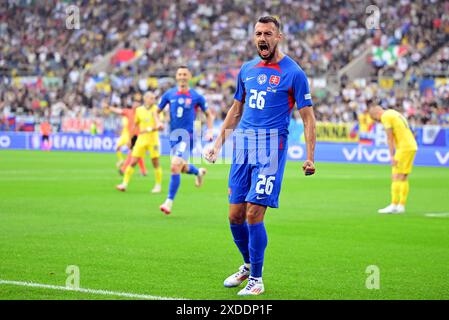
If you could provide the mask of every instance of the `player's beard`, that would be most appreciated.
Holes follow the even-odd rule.
[[[263,56],[261,53],[261,51],[259,47],[258,48],[258,54],[261,59],[267,62],[271,61],[273,58],[276,52],[277,48],[277,43],[273,48],[273,49],[269,55],[267,56]]]
[[[178,86],[182,89],[187,89],[189,84],[188,80],[186,80],[182,79],[184,80],[179,80],[178,82]]]

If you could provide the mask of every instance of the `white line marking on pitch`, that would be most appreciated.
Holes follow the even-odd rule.
[[[449,212],[446,212],[442,213],[426,213],[425,216],[430,217],[449,217]]]
[[[57,290],[86,293],[93,294],[102,295],[119,296],[123,297],[132,298],[152,300],[187,300],[183,298],[177,298],[156,296],[143,294],[136,294],[132,293],[118,292],[103,290],[88,289],[84,288],[75,289],[62,286],[51,285],[35,283],[31,282],[13,281],[9,280],[0,280],[0,284],[20,286],[28,287],[32,287]]]

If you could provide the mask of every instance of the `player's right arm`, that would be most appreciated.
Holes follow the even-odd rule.
[[[221,129],[220,133],[215,142],[214,147],[220,150],[227,138],[237,126],[242,116],[243,112],[243,102],[236,100],[234,100],[233,104],[227,114]]]
[[[123,110],[122,109],[110,106],[108,104],[106,101],[103,101],[102,104],[102,108],[105,110],[112,112],[116,114],[122,115],[123,114]]]
[[[384,126],[386,132],[387,138],[387,142],[389,149],[391,160],[392,165],[394,166],[398,163],[394,159],[395,146],[393,128],[394,117],[387,111],[381,117],[381,122]]]
[[[169,95],[167,90],[162,96],[158,105],[158,111],[157,109],[158,114],[162,112],[164,112],[163,111],[167,104],[169,104]]]
[[[236,128],[239,123],[242,116],[245,101],[246,93],[242,73],[244,71],[245,65],[243,65],[237,77],[236,87],[236,91],[234,97],[234,101],[230,109],[227,114],[219,134],[212,148],[206,150],[205,157],[207,161],[214,163],[216,160],[220,151],[226,140],[228,136],[232,134],[233,130]]]
[[[156,113],[157,113],[157,118],[159,121],[159,128],[163,129],[163,123],[169,123],[170,119],[169,118],[169,112],[164,112],[164,110],[167,104],[169,104],[170,101],[168,91],[166,91],[162,96],[158,105]],[[161,120],[162,117],[165,120]],[[162,114],[162,115],[159,114],[163,113]]]
[[[392,165],[394,166],[398,163],[397,162],[394,158],[395,146],[393,130],[392,128],[386,128],[387,141],[389,149],[391,160]]]
[[[243,112],[243,108],[244,102],[235,99],[230,109],[227,114],[222,126],[219,134],[214,144],[213,148],[207,150],[205,156],[206,160],[213,163],[215,162],[220,151],[225,142],[229,135],[231,135],[233,131],[237,126],[242,116]]]

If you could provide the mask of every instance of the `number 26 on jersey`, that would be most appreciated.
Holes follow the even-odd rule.
[[[255,89],[250,89],[249,107],[254,109],[256,108],[262,110],[260,109],[264,109],[265,105],[265,97],[267,93],[266,91],[259,91]]]

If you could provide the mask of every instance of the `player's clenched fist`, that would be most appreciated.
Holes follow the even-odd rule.
[[[106,114],[110,112],[110,108],[107,102],[106,101],[102,101],[101,103],[101,107],[104,113],[106,113]]]
[[[206,142],[207,141],[213,141],[213,133],[211,131],[207,131],[205,135]]]
[[[205,150],[204,156],[207,161],[211,163],[215,163],[217,159],[219,152],[220,151],[216,148],[209,148]]]
[[[156,124],[156,129],[159,131],[164,130],[164,124],[160,122]]]
[[[304,172],[306,176],[311,175],[313,175],[315,172],[315,167],[313,162],[309,160],[306,160],[303,165],[302,167]]]

